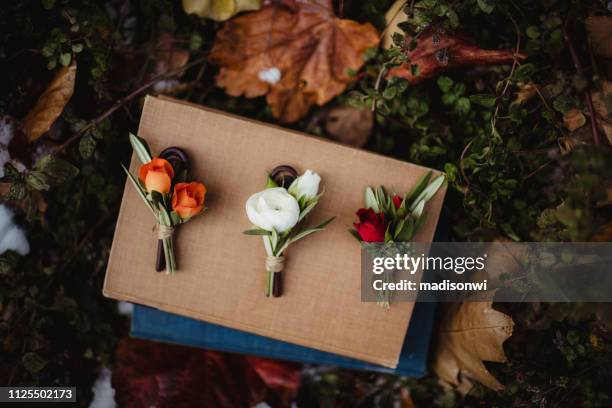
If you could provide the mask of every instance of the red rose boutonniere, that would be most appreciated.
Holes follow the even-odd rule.
[[[365,191],[365,207],[357,211],[359,222],[354,223],[354,229],[350,230],[357,240],[363,243],[383,243],[410,242],[422,226],[425,219],[424,209],[427,202],[433,197],[443,184],[446,178],[442,175],[431,181],[432,173],[428,172],[408,194],[389,193],[381,186],[375,189],[368,186]],[[388,291],[382,291],[380,304],[387,308],[389,307],[390,295]],[[391,280],[392,276],[386,276],[385,279]]]

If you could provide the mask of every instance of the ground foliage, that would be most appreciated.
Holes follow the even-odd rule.
[[[0,115],[20,120],[26,116],[59,68],[78,62],[74,95],[48,133],[30,145],[22,132],[16,131],[8,150],[31,170],[7,164],[1,190],[5,201],[20,210],[18,220],[25,228],[33,251],[25,258],[9,252],[0,257],[0,381],[4,384],[74,384],[84,391],[82,405],[100,365],[111,365],[118,339],[126,334],[126,322],[117,315],[114,302],[101,298],[101,285],[124,181],[119,162],[127,162],[130,152],[127,132],[136,130],[142,94],[161,92],[264,121],[277,122],[264,98],[229,97],[213,83],[216,69],[205,61],[221,23],[186,15],[178,1],[160,0],[107,1],[27,0],[4,3],[0,9]],[[434,77],[414,86],[386,74],[407,60],[400,48],[368,53],[368,61],[350,86],[329,104],[315,108],[289,127],[326,137],[328,110],[344,105],[375,108],[374,125],[367,149],[447,171],[450,187],[443,214],[456,240],[609,241],[611,153],[605,130],[593,122],[589,98],[612,77],[612,63],[592,53],[584,25],[587,16],[610,16],[612,5],[605,0],[558,1],[409,0],[404,8],[410,18],[393,39],[399,44],[433,27],[446,33],[462,32],[483,49],[519,50],[527,57],[519,63],[484,67],[477,66],[437,72]],[[504,344],[508,363],[486,365],[506,388],[498,393],[477,386],[466,396],[440,387],[433,376],[418,380],[316,367],[306,367],[297,401],[306,406],[436,405],[497,406],[609,406],[612,350],[609,310],[604,305],[551,304],[497,305],[516,321],[514,335]],[[391,1],[344,1],[334,3],[336,15],[362,23],[371,22],[382,32]],[[609,114],[612,102],[604,98]]]

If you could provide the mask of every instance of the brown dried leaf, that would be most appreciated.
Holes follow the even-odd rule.
[[[240,16],[228,22],[219,30],[209,60],[221,67],[215,83],[225,89],[228,94],[234,96],[244,95],[249,98],[265,95],[275,117],[284,122],[294,122],[306,114],[314,104],[323,105],[342,92],[355,77],[350,72],[357,72],[364,64],[363,54],[368,49],[377,45],[379,40],[376,30],[370,23],[360,24],[350,20],[339,19],[334,15],[331,0],[285,0],[272,3],[255,12]]]
[[[23,122],[23,129],[27,136],[27,140],[31,142],[37,139],[50,129],[55,120],[59,117],[67,103],[73,94],[77,68],[75,58],[70,66],[59,69],[49,85],[40,97],[31,111],[26,116]]]
[[[584,115],[580,110],[576,109],[572,109],[564,113],[563,117],[563,121],[566,128],[572,132],[581,127],[585,125],[586,121],[586,117]]]
[[[608,81],[601,81],[601,86],[600,90],[594,91],[591,92],[591,96],[598,126],[603,131],[607,138],[608,142],[612,145],[612,112],[610,108],[612,104],[612,82]]]
[[[525,84],[519,84],[519,89],[516,94],[516,98],[513,103],[517,104],[521,104],[529,100],[534,97],[537,93],[537,87],[534,83],[530,82]]]
[[[325,119],[325,128],[328,134],[336,140],[349,145],[357,147],[361,147],[365,145],[372,130],[373,122],[373,115],[371,109],[359,109],[348,106],[333,107],[328,113]]]
[[[227,20],[239,12],[257,10],[261,7],[261,0],[182,0],[182,4],[184,11],[188,14],[194,14],[200,17],[209,18],[218,21],[225,21]]]
[[[507,360],[503,350],[503,342],[512,335],[514,324],[510,316],[492,309],[492,301],[486,302],[469,302],[450,304],[440,324],[439,341],[433,365],[433,369],[441,380],[465,391],[472,387],[468,378],[476,380],[491,389],[500,390],[505,387],[485,368],[482,360],[497,362],[503,362]]]
[[[585,24],[588,35],[592,45],[593,51],[595,54],[606,58],[612,58],[612,16],[590,16],[585,19]]]

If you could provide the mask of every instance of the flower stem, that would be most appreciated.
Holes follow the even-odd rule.
[[[166,264],[167,274],[174,275],[176,268],[174,254],[173,242],[173,238],[170,237],[163,239],[163,243],[164,255],[166,260]]]

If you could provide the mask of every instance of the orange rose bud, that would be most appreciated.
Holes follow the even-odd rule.
[[[174,172],[171,164],[167,160],[160,158],[153,158],[150,162],[142,165],[139,170],[139,179],[144,184],[147,191],[156,191],[163,194],[167,193],[170,191],[172,179],[174,176]]]
[[[194,182],[188,183],[177,183],[174,188],[174,193],[172,197],[172,209],[183,219],[191,218],[199,213],[203,210],[205,200],[206,188],[202,183]]]

